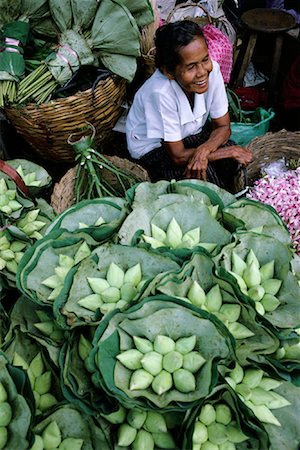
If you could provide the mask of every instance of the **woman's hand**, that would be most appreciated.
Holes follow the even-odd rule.
[[[253,153],[249,149],[236,145],[232,146],[227,148],[232,150],[233,154],[232,158],[236,160],[236,161],[244,166],[246,166],[252,161],[253,157]]]
[[[204,147],[206,146],[200,146],[196,151],[189,161],[186,168],[185,175],[188,178],[196,178],[204,180],[206,180],[206,173],[209,160],[209,159],[210,150]]]

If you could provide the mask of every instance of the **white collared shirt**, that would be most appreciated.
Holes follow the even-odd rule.
[[[174,80],[170,80],[157,69],[154,73],[141,87],[135,95],[133,103],[129,111],[126,121],[126,133],[128,150],[133,158],[138,159],[150,151],[161,146],[162,141],[172,142],[179,141],[186,137],[200,132],[209,117],[214,119],[224,116],[228,110],[228,102],[224,83],[218,63],[213,60],[213,69],[209,76],[209,90],[203,94],[195,94],[194,103],[194,108],[192,109],[187,97],[178,83]]]

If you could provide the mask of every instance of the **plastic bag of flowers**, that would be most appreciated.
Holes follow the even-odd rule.
[[[81,262],[74,271],[74,275],[68,289],[64,289],[64,294],[57,301],[55,307],[56,316],[60,323],[65,323],[65,327],[75,326],[92,323],[99,320],[102,316],[115,309],[127,307],[130,302],[138,299],[139,295],[145,284],[155,276],[166,271],[175,271],[179,269],[178,264],[166,256],[153,253],[144,249],[113,244],[104,244],[92,251],[91,255]]]
[[[17,286],[19,290],[37,304],[52,306],[63,289],[68,289],[68,276],[71,277],[72,269],[83,259],[90,255],[92,249],[97,243],[92,239],[90,235],[83,230],[73,234],[63,230],[56,230],[49,234],[37,242],[25,252],[18,267],[17,278]]]
[[[62,399],[58,370],[53,361],[51,360],[47,351],[44,347],[39,346],[37,342],[17,329],[15,329],[13,334],[8,341],[4,343],[3,350],[10,363],[14,366],[21,367],[27,373],[33,393],[35,401],[35,415],[43,414],[48,411]]]
[[[28,449],[29,441],[31,438],[31,430],[32,417],[34,409],[34,400],[27,376],[22,369],[12,366],[8,361],[5,355],[1,351],[0,356],[0,402],[1,418],[0,449],[18,449],[22,450]]]
[[[122,198],[117,197],[104,198],[89,200],[84,200],[68,208],[56,217],[48,227],[46,231],[46,234],[58,229],[64,229],[70,232],[78,231],[79,229],[83,229],[93,237],[97,241],[104,242],[113,236],[113,235],[118,229],[128,213],[126,201]]]
[[[111,446],[109,442],[106,430],[105,425],[101,420],[95,420],[76,409],[75,405],[65,404],[60,404],[48,415],[35,425],[33,429],[34,434],[33,443],[29,450],[42,449],[84,450],[111,450]]]
[[[212,394],[201,400],[198,405],[188,411],[183,424],[183,450],[196,449],[217,449],[232,450],[249,448],[259,450],[268,448],[269,440],[262,423],[260,423],[246,406],[239,402],[238,397],[235,392],[225,385],[219,385]]]
[[[243,198],[229,205],[222,210],[222,215],[224,226],[231,230],[243,229],[248,230],[255,230],[255,232],[268,235],[289,246],[291,245],[291,240],[289,232],[285,223],[278,214],[274,208],[258,201]]]
[[[231,234],[220,223],[216,218],[218,210],[214,206],[201,203],[196,198],[181,194],[166,194],[161,196],[151,203],[139,204],[127,217],[119,230],[118,235],[121,244],[126,245],[136,245],[147,248],[151,248],[155,252],[167,254],[181,262],[190,257],[193,250],[200,246],[208,251],[213,251],[219,247],[229,243],[231,239]],[[180,200],[180,208],[177,207]]]
[[[288,247],[272,237],[253,232],[241,232],[236,233],[234,242],[224,247],[220,253],[215,259],[216,264],[221,267],[217,268],[218,276],[224,277],[234,285],[249,303],[253,305],[258,313],[278,329],[292,329],[298,327],[300,322],[300,312],[299,307],[300,287],[297,280],[291,269],[292,253]]]
[[[214,263],[210,256],[200,249],[194,253],[190,261],[186,262],[178,273],[170,273],[154,278],[152,282],[147,286],[142,294],[141,298],[160,293],[178,298],[203,310],[215,315],[228,329],[235,339],[236,347],[236,354],[239,361],[245,362],[249,358],[255,355],[270,354],[275,353],[279,346],[279,342],[276,331],[271,327],[269,323],[258,318],[258,314],[253,306],[243,300],[243,297],[233,290],[231,284],[225,278],[220,278],[216,275]]]
[[[95,384],[117,398],[123,406],[153,409],[158,409],[162,411],[187,409],[210,393],[217,381],[217,366],[220,361],[225,363],[235,359],[234,350],[234,341],[227,329],[215,316],[178,299],[162,295],[147,298],[123,311],[115,310],[105,316],[98,326],[92,343],[93,347],[88,357],[89,365],[93,371],[92,379]]]

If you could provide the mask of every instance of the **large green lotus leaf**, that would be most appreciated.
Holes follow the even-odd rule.
[[[35,179],[40,183],[39,186],[27,186],[30,192],[35,196],[39,193],[44,189],[50,186],[51,182],[52,182],[52,178],[45,168],[33,162],[26,159],[13,159],[6,162],[16,170],[21,165],[24,175],[28,175],[30,173],[35,173]]]
[[[122,4],[126,6],[130,11],[139,27],[142,27],[151,23],[154,21],[154,15],[153,10],[151,4],[148,0],[120,0],[120,4]]]
[[[91,35],[92,47],[99,50],[105,54],[116,53],[120,55],[126,55],[136,57],[140,55],[140,35],[138,27],[133,17],[128,9],[116,0],[102,0],[95,16],[91,30]]]
[[[110,238],[117,228],[121,225],[127,214],[127,202],[122,198],[114,197],[116,198],[107,198],[88,200],[84,200],[68,208],[58,215],[47,228],[46,234],[58,229],[65,229],[71,232],[78,231],[81,223],[87,225],[85,231],[89,233],[97,240],[104,241]],[[106,222],[99,226],[95,226],[95,224],[100,217]]]
[[[93,349],[90,355],[90,362],[99,381],[107,391],[115,396],[126,405],[155,408],[166,410],[178,410],[182,408],[186,409],[195,402],[209,394],[217,382],[217,365],[219,361],[228,361],[234,359],[230,335],[224,325],[213,316],[189,305],[177,299],[161,295],[157,295],[146,299],[123,312],[112,313],[102,320],[95,334],[93,342]],[[132,337],[137,336],[144,337],[153,341],[158,334],[170,336],[174,340],[184,337],[195,335],[197,340],[195,348],[204,356],[206,362],[196,374],[196,391],[184,394],[172,389],[159,397],[150,389],[129,391],[129,383],[131,372],[116,360],[118,352],[134,347]]]
[[[127,190],[125,196],[128,201],[133,209],[142,204],[152,202],[157,199],[161,195],[167,193],[171,182],[165,180],[161,180],[155,183],[148,182],[144,182],[138,183]]]
[[[21,369],[12,367],[8,362],[6,358],[1,353],[0,358],[0,382],[5,387],[8,397],[8,403],[11,405],[13,413],[12,419],[8,427],[8,440],[4,449],[11,450],[15,449],[24,450],[28,449],[29,442],[28,441],[31,425],[33,412],[30,405],[33,400],[33,395],[31,390],[29,388],[29,395],[31,398],[27,399],[25,396],[25,389],[27,388],[28,380],[25,374]],[[23,389],[19,389],[21,388],[20,384],[23,384]]]
[[[91,378],[91,374],[87,369],[86,365],[80,356],[78,348],[81,335],[88,341],[92,342],[95,327],[86,326],[73,330],[69,333],[68,338],[61,350],[60,355],[61,381],[61,387],[65,398],[71,403],[79,407],[84,412],[90,415],[99,414],[99,411],[108,414],[116,409],[118,403],[116,399],[108,396],[102,389],[94,385]]]
[[[149,252],[148,250],[133,247],[110,244],[104,244],[93,251],[92,255],[81,263],[74,275],[69,291],[65,291],[65,296],[60,298],[55,304],[55,313],[62,323],[64,322],[67,327],[71,327],[86,323],[92,323],[99,320],[99,311],[94,312],[89,310],[78,304],[79,300],[93,293],[87,279],[88,277],[105,278],[110,264],[114,263],[124,271],[134,266],[139,263],[141,267],[142,279],[146,281],[151,279],[160,273],[168,271],[177,271],[179,268],[178,264],[167,257]]]
[[[72,28],[73,17],[72,15],[71,0],[49,0],[49,6],[52,17],[57,27],[59,28],[60,32],[67,30]]]
[[[210,199],[213,204],[219,204],[221,208],[222,206],[226,206],[235,202],[237,198],[232,194],[216,185],[207,181],[194,179],[184,180],[180,180],[172,184],[172,188],[177,192],[181,191],[182,188],[187,189],[194,189],[204,193],[209,196]]]
[[[111,446],[108,439],[107,433],[103,425],[103,428],[100,420],[94,421],[93,418],[79,411],[75,406],[61,404],[54,411],[34,427],[34,432],[39,435],[41,435],[43,431],[51,422],[55,421],[59,427],[63,439],[69,438],[82,439],[83,441],[81,449],[84,450],[111,450]]]
[[[192,440],[195,425],[195,421],[198,419],[201,409],[206,404],[211,404],[214,408],[218,404],[225,404],[231,409],[232,420],[236,422],[244,434],[249,435],[249,439],[243,443],[235,444],[235,449],[240,450],[245,449],[260,450],[268,448],[268,438],[262,424],[258,421],[250,414],[247,415],[247,409],[245,408],[241,411],[239,401],[238,403],[236,393],[225,385],[218,385],[212,393],[212,394],[199,401],[198,405],[188,411],[183,424],[183,450],[189,450],[193,447]]]
[[[54,21],[53,21],[51,17],[48,17],[44,19],[35,23],[34,21],[31,25],[31,30],[34,35],[42,36],[47,38],[47,40],[52,40],[50,41],[56,40],[59,35],[60,32]]]
[[[95,16],[97,9],[99,6],[99,0],[71,0],[71,5],[74,24],[74,29],[83,31],[90,28]]]
[[[291,405],[281,408],[272,410],[272,412],[281,424],[281,427],[273,425],[265,424],[265,428],[268,434],[270,441],[270,449],[275,450],[298,450],[300,442],[300,430],[299,426],[300,404],[300,388],[295,386],[291,382],[284,381],[275,391],[289,401]]]
[[[22,0],[21,3],[21,8],[22,16],[25,16],[25,18],[33,20],[39,20],[44,18],[48,16],[49,14],[49,9],[48,0]]]
[[[101,63],[108,69],[115,74],[123,78],[129,82],[132,82],[136,74],[137,70],[137,61],[136,56],[119,54],[120,53],[112,53],[101,51],[98,56]]]

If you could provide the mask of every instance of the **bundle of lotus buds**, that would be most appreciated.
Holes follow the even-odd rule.
[[[42,221],[43,220],[38,220],[38,218],[40,210],[39,209],[35,209],[28,212],[21,218],[16,222],[16,226],[28,236],[28,237],[33,238],[38,240],[42,238],[44,236],[39,232],[46,226],[46,222]]]
[[[22,204],[20,203],[16,200],[17,192],[15,189],[9,189],[6,182],[4,178],[0,178],[0,211],[7,215],[9,215],[13,212],[18,210],[22,208]]]
[[[11,241],[6,236],[4,231],[0,231],[0,270],[5,269],[12,273],[16,274],[18,265],[24,253],[22,250],[24,250],[27,243],[16,240]]]
[[[84,441],[83,439],[68,437],[63,439],[62,436],[61,431],[56,421],[51,421],[43,431],[41,435],[35,434],[35,438],[34,443],[30,450],[52,450],[56,449],[61,450],[81,450],[83,445]]]
[[[19,165],[16,170],[23,180],[26,186],[32,186],[39,187],[41,184],[42,180],[39,180],[38,181],[36,172],[32,172],[25,174],[21,165]]]
[[[9,402],[8,401],[8,395],[6,390],[2,382],[0,382],[0,449],[4,449],[7,448],[6,446],[8,439],[8,427],[12,419],[13,415],[13,411],[11,406]]]

